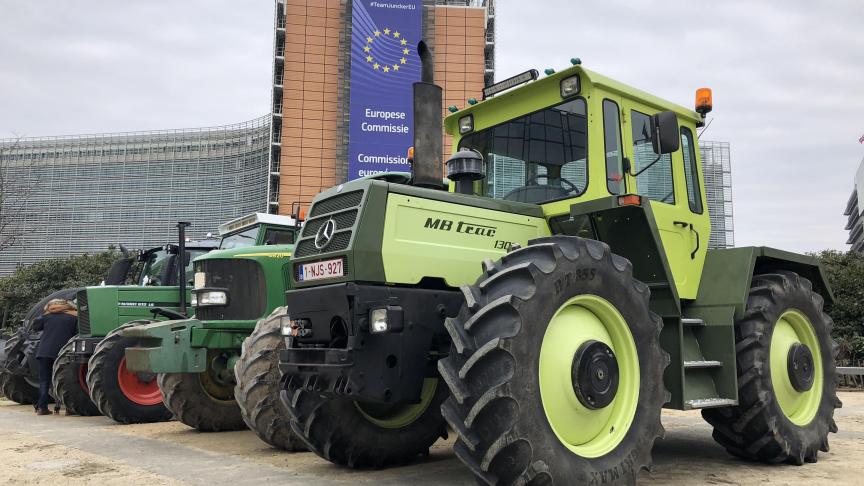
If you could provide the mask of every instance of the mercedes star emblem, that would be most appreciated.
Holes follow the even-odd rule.
[[[316,234],[314,242],[316,248],[320,250],[324,248],[329,244],[333,237],[336,229],[336,222],[331,218],[323,225],[319,229]]]

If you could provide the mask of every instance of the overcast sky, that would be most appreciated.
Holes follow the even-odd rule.
[[[649,1],[497,0],[497,74],[500,79],[532,67],[562,69],[577,55],[588,68],[691,108],[697,87],[714,88],[713,122],[703,139],[731,142],[736,242],[737,246],[763,244],[796,251],[846,249],[843,210],[852,188],[854,172],[864,153],[858,138],[864,135],[864,9],[861,0],[784,0],[701,2],[679,0]],[[0,138],[207,126],[244,121],[268,112],[272,43],[272,0],[188,0],[143,2],[43,0],[0,0]]]

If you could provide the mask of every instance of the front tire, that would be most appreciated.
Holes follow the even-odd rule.
[[[650,468],[653,441],[664,434],[659,415],[667,397],[663,384],[663,372],[669,360],[658,344],[662,320],[649,310],[649,288],[634,278],[630,261],[612,254],[607,244],[575,237],[549,237],[531,241],[527,247],[508,253],[498,262],[484,261],[484,271],[475,285],[462,287],[466,302],[458,316],[445,322],[453,343],[449,356],[439,362],[439,369],[452,393],[442,407],[443,415],[458,435],[455,452],[483,484],[509,485],[514,484],[634,484],[639,470]]]
[[[770,463],[789,463],[798,465],[817,461],[818,451],[828,452],[828,433],[838,431],[834,418],[834,409],[843,406],[836,394],[835,345],[831,335],[833,320],[823,312],[823,298],[813,291],[811,282],[792,272],[780,272],[753,276],[744,316],[735,325],[739,406],[703,410],[702,415],[714,428],[713,438],[732,454],[742,458]],[[802,369],[807,369],[810,380],[802,380],[802,375],[795,373],[794,351],[800,352],[802,344],[810,356]]]
[[[0,393],[10,400],[22,405],[29,405],[34,404],[38,401],[39,395],[39,390],[31,385],[23,376],[15,375],[4,368],[0,368]]]
[[[88,363],[87,382],[93,400],[102,414],[122,424],[159,422],[171,420],[172,414],[164,405],[155,375],[132,372],[125,367],[125,348],[137,345],[136,339],[122,337],[122,330],[133,325],[145,324],[152,321],[134,321],[111,331],[96,347]]]
[[[442,437],[446,437],[446,426],[440,412],[440,405],[447,396],[446,388],[438,378],[426,378],[422,390],[420,403],[385,407],[360,403],[346,399],[327,399],[316,393],[288,384],[282,397],[291,416],[291,428],[317,455],[333,463],[353,468],[380,468],[408,463],[420,456],[426,456],[432,444]]]
[[[84,416],[95,416],[100,414],[98,408],[90,397],[86,382],[87,363],[80,363],[72,361],[71,357],[73,341],[69,341],[59,352],[53,368],[53,394],[61,404],[65,406],[68,414]]]
[[[288,451],[305,451],[306,447],[292,431],[289,422],[289,414],[279,397],[281,391],[280,374],[278,369],[279,351],[286,347],[280,329],[281,317],[286,314],[286,307],[278,307],[266,318],[258,321],[251,335],[244,340],[240,359],[235,364],[235,396],[243,421],[261,440],[274,447]]]
[[[163,396],[163,402],[179,421],[202,432],[234,431],[246,429],[239,407],[233,393],[233,387],[226,389],[221,385],[214,383],[208,371],[201,373],[163,373],[158,375],[158,384]]]

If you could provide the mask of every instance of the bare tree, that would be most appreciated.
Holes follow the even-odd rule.
[[[25,177],[25,173],[29,171],[32,161],[22,158],[16,157],[20,144],[20,137],[11,141],[0,141],[0,253],[17,244],[25,229],[20,224],[34,186],[29,177]]]

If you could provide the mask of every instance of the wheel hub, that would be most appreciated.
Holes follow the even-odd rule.
[[[617,394],[619,379],[619,369],[616,357],[611,348],[603,342],[590,340],[581,345],[574,356],[571,372],[572,383],[575,394],[582,405],[591,410],[601,409],[611,404]]]
[[[813,356],[808,346],[802,343],[796,343],[791,346],[788,352],[787,363],[787,367],[790,381],[794,389],[799,392],[804,392],[809,390],[813,387],[815,374]]]

